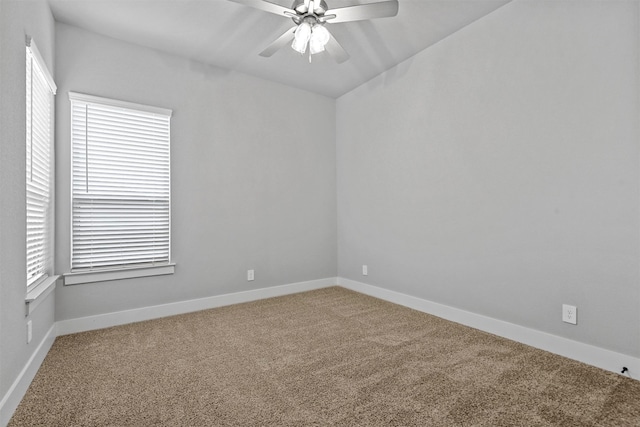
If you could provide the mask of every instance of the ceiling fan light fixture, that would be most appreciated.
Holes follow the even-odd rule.
[[[309,42],[309,46],[312,54],[322,52],[324,52],[324,48],[331,38],[331,34],[324,25],[320,24],[315,24],[311,32],[311,39]]]
[[[312,34],[312,29],[310,24],[306,22],[302,22],[296,29],[294,36],[294,40],[292,44],[293,49],[301,54],[304,54]]]
[[[316,54],[325,51],[325,45],[329,42],[331,35],[328,30],[322,24],[317,24],[313,26],[309,44],[311,54]]]
[[[310,42],[309,44],[310,54],[313,55],[323,52],[325,49],[324,45],[319,43]]]

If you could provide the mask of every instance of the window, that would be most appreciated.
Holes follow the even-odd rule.
[[[26,258],[27,290],[34,288],[51,274],[53,261],[53,217],[52,198],[53,178],[52,172],[53,152],[53,118],[54,110],[53,101],[56,87],[34,42],[29,39],[26,49]]]
[[[72,273],[152,267],[170,265],[170,110],[129,103],[70,92],[72,123],[72,247],[71,265]]]

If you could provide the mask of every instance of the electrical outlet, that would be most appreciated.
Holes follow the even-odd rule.
[[[368,266],[366,265],[362,265],[362,275],[367,276],[368,274]]]
[[[29,320],[27,323],[27,344],[29,344],[31,342],[32,338],[32,320]]]
[[[255,278],[254,271],[255,270],[251,269],[247,271],[247,281],[254,281]]]
[[[572,324],[577,324],[577,309],[575,306],[563,304],[562,307],[562,318],[563,322],[564,322]]]

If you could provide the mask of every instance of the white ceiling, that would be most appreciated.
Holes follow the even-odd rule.
[[[222,68],[241,72],[336,98],[505,4],[511,0],[399,0],[399,12],[396,17],[346,23],[330,24],[326,26],[351,56],[347,62],[338,65],[325,53],[314,55],[312,64],[288,47],[283,48],[270,58],[263,58],[257,54],[293,25],[292,20],[225,0],[49,0],[56,20],[114,38],[163,51]],[[330,9],[371,2],[380,0],[326,0]],[[270,0],[289,8],[294,0]]]

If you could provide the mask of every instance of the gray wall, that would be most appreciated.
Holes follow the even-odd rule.
[[[60,320],[322,278],[335,277],[337,270],[335,138],[335,100],[248,76],[203,65],[101,36],[62,24],[56,24],[56,73],[59,92],[57,99],[57,212],[56,234],[57,272],[69,272],[70,232],[70,127],[68,90],[172,109],[174,113],[171,123],[172,217],[172,258],[177,264],[175,275],[70,286],[58,286],[56,293],[56,318]],[[311,131],[307,130],[308,116],[323,125]],[[247,283],[245,271],[255,268],[256,280]]]
[[[26,175],[25,120],[25,35],[32,35],[49,69],[53,74],[54,60],[54,22],[46,1],[21,1],[1,0],[0,27],[0,262],[0,399],[2,399],[54,322],[54,300],[53,293],[43,302],[29,318],[25,318],[26,274],[26,210],[25,179]],[[26,344],[26,323],[29,319],[33,321],[33,338],[30,344]]]
[[[514,1],[337,100],[337,132],[339,275],[630,355],[640,356],[639,206],[638,1]],[[561,323],[561,303],[578,306],[578,326]],[[369,276],[361,276],[361,264],[369,265]]]

